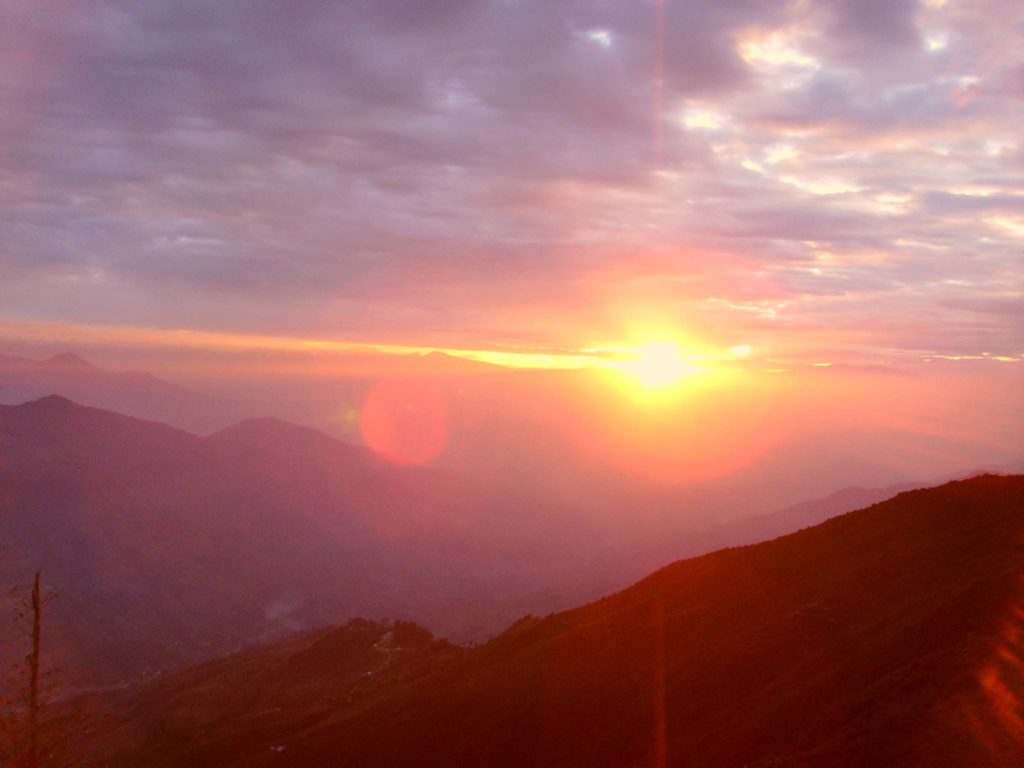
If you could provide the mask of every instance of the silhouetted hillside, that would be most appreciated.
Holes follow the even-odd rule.
[[[348,699],[352,682],[308,673],[301,660],[321,635],[243,654],[91,702],[104,725],[93,743],[103,765],[162,766],[649,766],[1015,766],[1024,764],[1022,634],[1024,538],[1024,477],[985,476],[914,492],[773,541],[677,562],[624,591],[574,611],[520,621],[487,645],[463,653],[439,656],[406,677],[391,675],[365,699]],[[318,662],[323,670],[353,664],[375,673],[374,661],[339,645]],[[272,707],[259,695],[272,691]]]

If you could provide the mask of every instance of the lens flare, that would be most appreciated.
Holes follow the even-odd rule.
[[[439,387],[429,382],[415,381],[387,380],[377,384],[368,394],[360,414],[360,430],[366,444],[378,454],[397,464],[424,465],[437,458],[446,447],[448,435],[448,412],[444,396]]]

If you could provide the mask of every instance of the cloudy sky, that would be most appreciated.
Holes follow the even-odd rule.
[[[938,356],[1022,359],[1024,349],[1024,6],[1017,0],[593,0],[493,0],[302,2],[63,2],[0,2],[0,326],[8,335],[57,323],[89,333],[189,329],[219,334],[563,353],[671,336],[722,350],[739,344],[774,358],[884,361]]]

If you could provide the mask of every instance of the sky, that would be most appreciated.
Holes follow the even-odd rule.
[[[1014,0],[664,0],[604,2],[493,0],[306,2],[33,2],[0,3],[5,40],[0,59],[0,337],[16,339],[59,333],[71,339],[171,345],[187,331],[197,347],[228,338],[242,345],[381,344],[400,350],[446,349],[510,353],[515,364],[571,365],[668,338],[697,355],[777,360],[864,363],[983,357],[1011,365],[1024,359],[1024,6]]]

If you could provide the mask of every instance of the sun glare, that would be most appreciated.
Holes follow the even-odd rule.
[[[634,357],[622,364],[622,369],[635,376],[642,385],[649,389],[663,389],[671,386],[697,371],[696,367],[686,359],[675,342],[650,342],[636,348]]]

